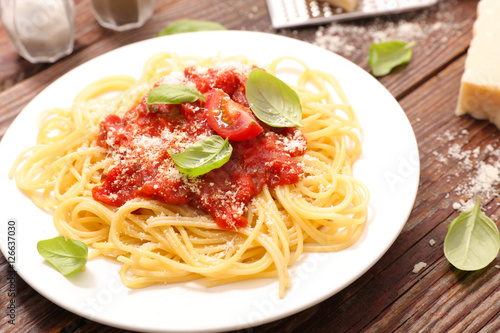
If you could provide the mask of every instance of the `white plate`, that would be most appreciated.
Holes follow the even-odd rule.
[[[16,269],[21,278],[42,295],[65,309],[94,321],[125,329],[161,332],[216,331],[241,329],[272,321],[298,312],[322,301],[346,287],[376,263],[397,237],[406,222],[415,200],[419,177],[419,160],[417,144],[412,128],[401,107],[385,88],[368,73],[342,57],[307,43],[275,35],[251,32],[231,31],[219,31],[175,35],[148,40],[123,47],[98,57],[71,71],[54,82],[28,104],[11,126],[0,144],[1,163],[0,168],[0,200],[3,204],[0,213],[0,232],[1,250],[7,258],[8,219],[16,219]],[[37,131],[36,118],[41,111],[56,106],[69,106],[74,97],[83,87],[99,78],[113,74],[128,74],[138,77],[147,58],[160,50],[185,55],[216,56],[245,55],[262,66],[281,55],[294,55],[314,68],[333,73],[340,81],[361,122],[364,132],[362,157],[355,165],[354,174],[370,188],[371,196],[367,226],[358,242],[348,249],[334,253],[304,255],[302,260],[291,268],[292,285],[284,299],[278,299],[278,280],[270,279],[237,283],[208,289],[195,282],[156,286],[139,290],[130,290],[121,285],[117,271],[120,266],[106,259],[90,260],[85,272],[71,278],[66,278],[46,264],[35,248],[37,242],[57,235],[50,216],[39,209],[21,193],[7,175],[10,167],[21,150],[34,144]]]

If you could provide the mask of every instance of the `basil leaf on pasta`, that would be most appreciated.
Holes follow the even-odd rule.
[[[209,21],[183,19],[185,20],[179,20],[172,23],[163,29],[159,32],[158,36],[162,36],[176,34],[181,33],[203,31],[228,30],[224,26],[218,23]]]
[[[299,97],[296,92],[285,83],[273,75],[258,69],[253,69],[248,78],[246,86],[246,96],[251,109],[255,116],[263,122],[274,127],[297,127],[301,126],[300,122],[302,118],[302,110]]]
[[[496,258],[500,250],[500,236],[498,228],[495,223],[482,212],[480,208],[480,204],[481,200],[478,198],[472,210],[461,213],[450,225],[444,243],[444,253],[449,262],[458,269],[466,271],[474,271],[484,268]]]
[[[37,249],[41,256],[45,258],[50,263],[63,275],[67,275],[82,269],[86,265],[88,254],[88,247],[83,242],[62,236],[59,236],[54,238],[40,241],[37,244]]]
[[[147,102],[148,106],[155,104],[172,104],[191,103],[197,101],[198,99],[202,101],[206,101],[206,99],[194,86],[190,86],[173,84],[163,84],[156,87],[150,91],[147,98]]]
[[[232,147],[229,143],[228,139],[224,140],[221,136],[214,135],[198,141],[192,145],[188,147],[182,152],[177,154],[173,154],[169,151],[171,157],[177,168],[182,172],[188,175],[197,176],[202,175],[225,164],[229,159],[232,153]]]

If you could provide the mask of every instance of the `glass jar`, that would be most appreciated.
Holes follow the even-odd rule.
[[[74,41],[75,10],[73,0],[0,0],[1,16],[4,28],[14,46],[19,54],[27,60],[33,63],[50,62],[54,62],[67,55],[73,51]]]
[[[128,30],[140,27],[152,16],[154,5],[154,0],[91,0],[92,8],[95,16],[100,25],[106,28],[118,31]]]

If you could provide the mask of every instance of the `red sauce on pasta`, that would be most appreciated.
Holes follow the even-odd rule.
[[[150,112],[145,97],[121,118],[115,115],[109,115],[100,125],[98,144],[108,149],[116,162],[107,174],[103,174],[101,183],[92,190],[94,199],[113,206],[120,206],[133,198],[152,198],[164,203],[175,204],[187,204],[197,207],[210,214],[221,228],[230,229],[245,227],[248,223],[244,216],[247,205],[253,197],[260,193],[264,185],[274,186],[297,183],[303,171],[301,165],[292,158],[304,154],[306,147],[306,139],[297,128],[272,128],[261,123],[264,131],[252,139],[241,141],[231,141],[233,152],[229,161],[221,167],[198,177],[188,176],[177,170],[170,157],[167,148],[177,153],[202,138],[216,134],[207,123],[203,103],[199,102],[176,105],[158,105],[156,113]],[[179,83],[196,85],[197,89],[205,94],[216,88],[222,89],[235,101],[248,107],[244,91],[249,68],[220,66],[205,71],[191,66],[178,78]]]

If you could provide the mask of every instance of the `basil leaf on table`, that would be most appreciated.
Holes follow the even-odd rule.
[[[42,240],[37,243],[37,249],[41,256],[45,258],[50,263],[63,275],[67,275],[82,269],[86,265],[88,254],[88,247],[83,242],[62,236],[59,236],[51,239]]]
[[[176,154],[172,154],[169,150],[169,153],[174,163],[179,170],[187,175],[196,176],[202,175],[225,164],[229,159],[232,153],[232,147],[229,143],[228,139],[224,140],[221,136],[215,135],[200,140],[188,147],[183,152]]]
[[[224,26],[220,24],[215,22],[198,20],[192,20],[187,19],[183,20],[179,20],[172,23],[163,29],[159,32],[158,36],[162,36],[176,34],[181,33],[203,31],[228,30]]]
[[[482,212],[480,208],[481,199],[477,198],[474,208],[469,211],[463,212],[450,224],[444,243],[444,253],[449,262],[458,269],[466,271],[474,271],[484,268],[494,260],[500,250],[500,236],[498,228],[495,223]]]
[[[147,98],[147,102],[148,106],[155,104],[172,104],[191,103],[197,101],[198,99],[202,101],[206,101],[206,99],[194,86],[190,86],[173,84],[163,84],[156,87],[150,91]]]
[[[397,40],[370,45],[370,53],[368,62],[374,76],[383,76],[389,74],[392,69],[398,66],[410,62],[412,55],[412,47],[416,44],[415,42],[407,43]]]
[[[253,69],[248,78],[246,86],[246,96],[251,109],[256,117],[266,124],[275,127],[301,127],[300,122],[302,118],[302,110],[299,97],[296,92],[285,83],[273,75],[258,69]]]

